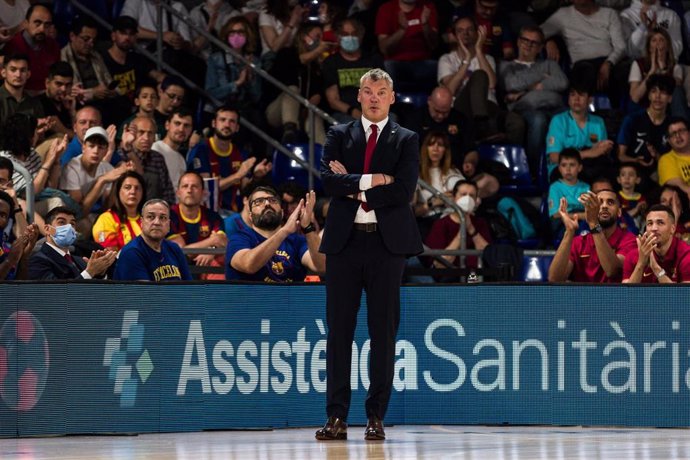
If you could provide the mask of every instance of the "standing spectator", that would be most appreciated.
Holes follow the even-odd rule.
[[[240,211],[242,205],[241,190],[252,180],[247,176],[253,171],[252,178],[259,179],[265,176],[271,170],[271,164],[264,159],[256,165],[256,157],[249,157],[232,141],[239,128],[239,114],[236,109],[224,106],[216,110],[215,118],[212,122],[213,135],[204,142],[199,142],[189,153],[187,159],[188,170],[199,172],[204,178],[216,178],[220,203],[218,209],[234,212]]]
[[[38,93],[43,90],[48,71],[51,65],[60,59],[60,45],[49,33],[53,26],[53,19],[51,11],[43,4],[38,3],[31,6],[27,11],[23,30],[17,32],[5,47],[5,57],[14,54],[21,54],[26,55],[31,66],[31,75],[28,79],[26,89],[33,93]],[[7,64],[7,58],[4,63]]]
[[[164,157],[151,148],[155,140],[156,124],[152,119],[145,117],[133,119],[127,132],[123,133],[120,150],[118,152],[121,159],[125,161],[132,161],[134,168],[145,178],[146,192],[145,199],[159,198],[171,203],[175,203],[175,193],[166,164]]]
[[[179,202],[171,207],[171,234],[167,239],[184,248],[224,248],[228,245],[222,218],[215,212],[202,205],[204,190],[204,180],[197,172],[186,172],[180,179],[176,194]],[[224,256],[215,256],[211,254],[199,254],[191,257],[195,265],[202,266],[223,266]]]
[[[0,71],[0,75],[4,81],[0,90],[0,123],[4,122],[12,115],[18,112],[31,115],[37,118],[44,116],[40,101],[36,98],[30,96],[26,91],[26,83],[31,73],[29,69],[29,61],[26,55],[18,54],[16,55],[9,55],[5,57],[4,65]]]
[[[45,224],[43,230],[46,236],[46,241],[37,252],[32,255],[29,261],[29,280],[51,280],[90,279],[103,276],[116,259],[116,253],[112,251],[102,250],[93,251],[89,259],[85,261],[71,254],[70,249],[76,240],[77,234],[75,229],[76,221],[74,213],[67,208],[59,206],[54,208],[46,215]]]
[[[578,149],[583,166],[583,177],[590,181],[595,177],[603,176],[612,177],[614,173],[611,169],[612,163],[609,153],[613,147],[613,142],[608,137],[603,119],[597,115],[589,113],[588,108],[591,101],[591,90],[574,80],[570,84],[568,95],[568,104],[569,110],[556,115],[551,119],[547,136],[546,149],[548,173],[554,178],[552,174],[558,164],[560,152],[567,148],[573,148]]]
[[[265,9],[261,11],[258,22],[261,41],[261,66],[264,70],[268,71],[272,68],[274,59],[280,49],[291,46],[294,41],[297,29],[301,25],[308,10],[300,4],[296,2],[291,3],[283,0],[266,0]]]
[[[580,226],[577,218],[573,218],[568,211],[568,203],[565,197],[560,198],[559,214],[566,230],[549,267],[548,280],[552,282],[563,282],[567,280],[578,282],[613,283],[622,281],[623,264],[628,253],[636,247],[635,236],[631,233],[620,228],[617,223],[622,213],[617,195],[613,190],[603,190],[597,193],[591,191],[581,195],[580,200],[585,207],[584,219],[590,231],[585,235],[577,235]]]
[[[134,171],[128,171],[119,177],[111,191],[111,208],[99,216],[92,228],[92,235],[94,240],[105,248],[112,248],[116,251],[120,250],[128,243],[141,233],[141,211],[146,191],[144,179],[140,174]]]
[[[114,280],[133,280],[158,282],[163,281],[192,280],[186,258],[178,245],[165,239],[170,231],[170,208],[166,201],[158,199],[153,199],[146,202],[142,209],[142,233],[123,248],[120,252],[115,269]]]
[[[672,45],[673,55],[679,57],[683,51],[683,39],[681,31],[681,20],[677,13],[671,9],[661,6],[659,0],[632,0],[632,5],[620,13],[624,37],[627,43],[627,53],[630,58],[637,59],[643,56],[646,43],[650,34],[658,30],[664,30],[670,38],[669,49]]]
[[[362,116],[357,97],[359,86],[359,81],[362,75],[372,68],[383,68],[383,61],[380,55],[367,52],[362,48],[363,39],[365,32],[363,25],[355,19],[347,18],[338,24],[337,29],[338,45],[337,52],[326,59],[322,65],[326,99],[330,108],[331,115],[340,123],[349,122]]]
[[[634,61],[631,66],[628,81],[630,85],[630,98],[633,103],[628,111],[632,112],[643,106],[648,93],[651,88],[648,83],[653,76],[665,75],[674,79],[675,83],[673,91],[673,98],[671,108],[674,116],[685,116],[687,113],[685,96],[682,91],[683,69],[677,63],[671,48],[670,39],[666,31],[660,29],[649,33],[647,40],[644,56]]]
[[[621,95],[618,90],[624,84],[625,80],[622,74],[627,73],[627,68],[622,62],[625,55],[626,45],[618,12],[610,8],[598,6],[594,0],[573,0],[573,6],[563,6],[544,22],[541,27],[547,38],[559,35],[564,39],[572,65],[571,80],[579,83],[588,88],[590,93],[595,90],[608,92],[614,106],[618,105]],[[560,54],[557,44],[552,40],[546,42],[547,55],[550,59],[559,60]],[[612,70],[619,62],[620,64],[612,76]],[[614,83],[610,85],[609,79],[613,79]]]
[[[667,133],[669,122],[667,111],[673,94],[674,82],[672,77],[665,75],[653,75],[646,80],[648,104],[646,110],[634,112],[625,117],[619,132],[617,141],[618,145],[617,155],[619,162],[633,162],[640,168],[643,190],[647,191],[654,187],[657,177],[657,164],[659,157],[670,149]]]
[[[183,145],[186,145],[192,133],[193,119],[191,113],[184,109],[180,109],[173,112],[165,123],[166,134],[163,140],[157,141],[153,144],[152,149],[163,156],[170,176],[170,180],[172,184],[178,184],[181,177],[186,172],[186,167],[185,156],[180,151]]]
[[[637,250],[633,249],[625,262],[623,272],[623,283],[690,283],[690,245],[680,240],[674,236],[676,229],[676,219],[671,209],[663,205],[654,205],[649,209],[646,219],[646,232],[637,238]]]
[[[435,86],[435,78],[436,62],[433,58],[433,53],[438,43],[438,27],[436,9],[433,3],[427,0],[390,0],[380,6],[376,18],[376,32],[379,48],[384,57],[386,70],[391,76],[399,91],[428,92]]]
[[[500,83],[505,91],[505,100],[509,109],[518,113],[525,121],[527,131],[526,144],[526,150],[529,160],[530,170],[535,177],[539,169],[541,157],[545,147],[545,140],[550,119],[554,114],[561,111],[563,107],[563,94],[568,86],[568,79],[555,61],[538,59],[544,44],[544,36],[541,30],[535,26],[526,26],[521,29],[518,39],[518,56],[514,61],[502,63],[500,67]]]

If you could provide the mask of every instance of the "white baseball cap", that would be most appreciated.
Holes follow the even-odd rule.
[[[84,138],[84,142],[85,141],[95,136],[102,137],[105,142],[108,143],[108,135],[105,129],[99,126],[95,126],[90,128],[86,131]]]

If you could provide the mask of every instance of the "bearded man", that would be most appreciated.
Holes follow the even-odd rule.
[[[308,272],[325,272],[325,255],[318,251],[322,239],[316,230],[313,210],[316,198],[312,190],[300,201],[283,226],[283,213],[280,198],[276,190],[270,187],[259,186],[248,197],[249,212],[251,227],[242,229],[230,236],[226,254],[225,271],[227,280],[260,281],[274,283],[286,283],[303,281]]]

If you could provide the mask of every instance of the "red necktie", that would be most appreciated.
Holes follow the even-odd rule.
[[[71,265],[75,265],[75,263],[73,258],[70,253],[66,253],[64,256],[64,257]]]
[[[371,162],[376,145],[377,139],[377,124],[371,124],[371,133],[368,139],[365,152],[364,166],[363,173],[368,175],[370,168]],[[361,206],[366,213],[370,210],[368,204],[363,202]]]

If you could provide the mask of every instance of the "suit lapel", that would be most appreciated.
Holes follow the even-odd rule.
[[[78,274],[82,272],[78,267],[71,264],[67,261],[65,257],[60,255],[60,254],[47,244],[44,244],[41,249],[47,257],[51,259],[54,263],[60,267],[63,272],[67,273]],[[76,258],[73,256],[76,265]]]
[[[347,156],[348,162],[352,167],[351,172],[356,173],[362,173],[364,166],[364,156],[366,148],[366,138],[363,126],[360,120],[357,120],[350,125],[349,132],[352,141],[351,150]]]
[[[371,171],[376,172],[386,172],[385,165],[387,166],[395,153],[394,143],[398,125],[393,123],[390,119],[379,136],[374,153],[372,158]]]

